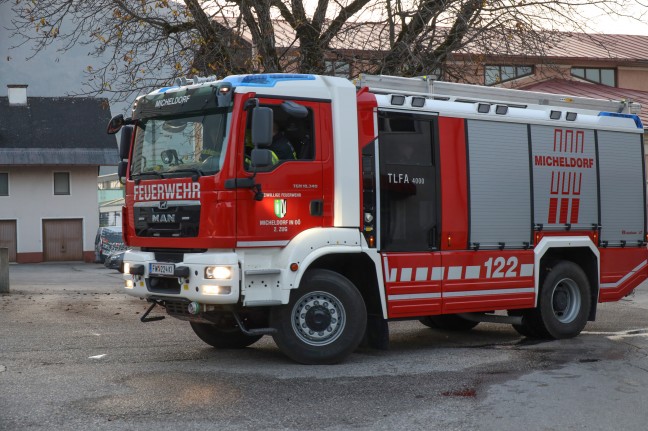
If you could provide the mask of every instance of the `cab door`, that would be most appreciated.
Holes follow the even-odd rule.
[[[286,159],[253,174],[247,155],[244,139],[239,139],[238,146],[237,178],[253,178],[254,183],[259,185],[261,194],[253,188],[237,188],[237,247],[284,246],[299,233],[311,228],[322,227],[326,218],[332,217],[331,213],[332,203],[324,201],[326,192],[323,165],[331,159],[330,149],[331,145],[330,127],[326,127],[326,123],[330,124],[330,105],[318,101],[259,98],[259,105],[272,108],[274,120],[283,136],[288,139],[294,150],[294,158]],[[291,115],[290,109],[285,109],[282,104],[287,101],[306,107],[308,113],[303,119]],[[249,110],[246,114],[246,120],[241,122],[237,135],[244,137],[249,133],[253,111]]]

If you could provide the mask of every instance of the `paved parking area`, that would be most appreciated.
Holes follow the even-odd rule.
[[[648,286],[642,286],[634,297],[600,307],[597,322],[590,323],[581,337],[571,340],[538,343],[524,339],[506,325],[481,324],[466,335],[432,330],[416,322],[391,323],[391,349],[385,352],[362,348],[342,364],[334,366],[305,366],[292,363],[281,354],[269,336],[247,349],[218,351],[201,342],[185,322],[169,318],[158,322],[143,324],[138,321],[148,304],[120,292],[122,275],[96,264],[61,264],[10,265],[11,294],[0,296],[0,430],[156,429],[183,430],[321,429],[326,430],[521,430],[645,430],[648,395],[648,317]]]

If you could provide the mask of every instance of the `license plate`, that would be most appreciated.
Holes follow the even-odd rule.
[[[166,263],[149,263],[149,273],[152,275],[170,275],[170,276],[174,275],[175,265]]]

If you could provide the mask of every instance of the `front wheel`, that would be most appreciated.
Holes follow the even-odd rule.
[[[273,337],[280,350],[293,360],[305,364],[333,364],[342,361],[358,347],[365,333],[367,317],[364,301],[358,289],[345,277],[333,271],[321,269],[317,269],[306,272],[298,289],[292,293],[290,303],[272,310],[270,320],[271,326],[277,330]]]
[[[545,277],[540,294],[538,306],[523,318],[533,334],[547,335],[549,338],[560,339],[576,337],[586,325],[591,304],[590,287],[588,279],[581,267],[570,261],[561,261],[552,267]]]
[[[224,328],[218,325],[202,323],[190,322],[191,327],[198,337],[206,343],[216,348],[229,349],[241,349],[253,344],[261,338],[261,335],[249,336],[243,333],[238,327]]]

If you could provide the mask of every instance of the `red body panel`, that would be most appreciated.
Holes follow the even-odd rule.
[[[385,277],[385,287],[387,298],[388,314],[389,318],[396,318],[440,314],[442,307],[441,301],[442,281],[438,276],[441,265],[441,257],[439,253],[389,253],[383,255],[382,260]]]
[[[518,250],[514,251],[472,251],[413,253],[385,253],[382,257],[389,318],[397,318],[447,313],[458,313],[533,307],[535,302],[534,275],[534,254],[532,250]]]
[[[442,262],[446,270],[443,283],[443,313],[456,313],[533,307],[535,301],[534,284],[534,254],[532,250],[494,251],[485,251],[476,251],[447,252],[442,254]]]
[[[442,250],[465,250],[468,244],[468,194],[466,162],[465,119],[440,117],[438,121],[439,129],[439,137],[441,192],[441,227],[440,246]]]
[[[601,261],[600,276],[600,291],[599,302],[617,301],[628,294],[648,277],[648,265],[646,248],[600,248]]]

